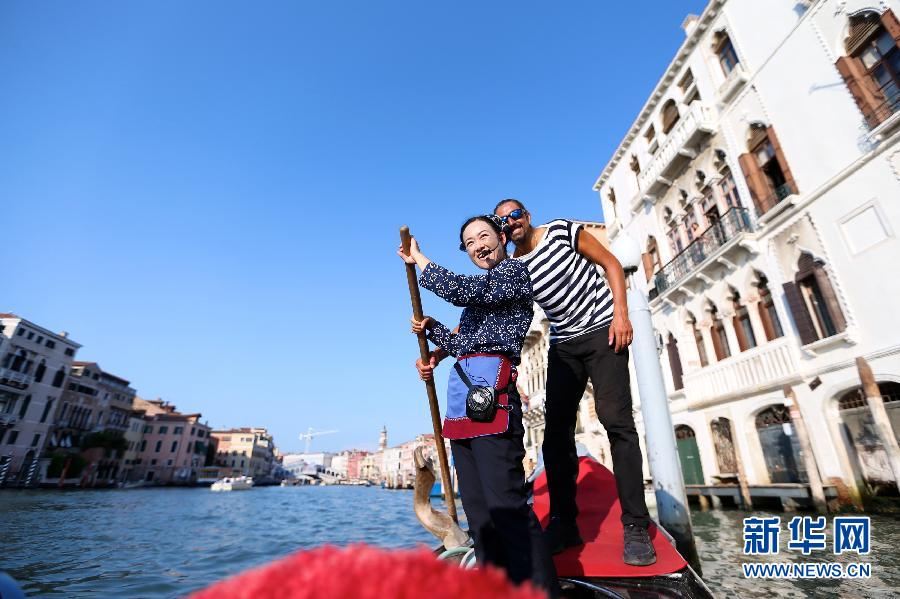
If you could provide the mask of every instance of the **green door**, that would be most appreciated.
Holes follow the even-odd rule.
[[[693,484],[700,485],[704,484],[704,479],[702,467],[700,459],[699,450],[696,440],[694,431],[688,426],[680,425],[675,427],[677,447],[685,484]]]

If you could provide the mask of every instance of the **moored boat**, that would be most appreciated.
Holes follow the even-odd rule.
[[[251,489],[253,485],[253,477],[241,476],[239,477],[226,477],[216,481],[211,486],[211,491],[222,491],[245,490]]]

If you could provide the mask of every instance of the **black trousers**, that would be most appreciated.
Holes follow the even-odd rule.
[[[545,407],[545,434],[543,444],[543,454],[550,495],[551,515],[573,522],[578,512],[575,499],[578,468],[574,437],[578,406],[589,378],[593,384],[596,413],[609,438],[615,478],[622,511],[622,524],[649,525],[649,517],[644,496],[641,449],[633,418],[628,365],[628,349],[615,353],[608,343],[609,327],[595,331],[549,347]]]
[[[475,554],[479,564],[491,564],[505,570],[511,581],[518,584],[526,580],[556,596],[557,586],[555,569],[547,547],[542,541],[542,529],[527,500],[523,462],[524,454],[521,402],[514,394],[511,401],[510,425],[506,433],[463,440],[451,440],[451,448],[458,477],[462,502],[475,545]]]

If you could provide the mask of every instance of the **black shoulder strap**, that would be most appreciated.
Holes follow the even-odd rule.
[[[454,365],[454,367],[459,375],[462,381],[467,387],[467,388],[472,389],[473,385],[465,372],[459,362],[458,360]]]

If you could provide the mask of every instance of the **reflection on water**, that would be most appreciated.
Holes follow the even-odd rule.
[[[301,549],[326,544],[370,543],[386,547],[412,547],[421,543],[433,545],[435,540],[418,525],[412,510],[412,492],[356,487],[270,487],[230,493],[213,493],[205,489],[145,489],[114,491],[5,491],[0,494],[0,567],[23,584],[29,595],[151,597],[177,597],[245,569]],[[762,597],[889,597],[900,584],[900,521],[886,517],[872,517],[873,554],[864,559],[873,563],[873,577],[866,581],[749,581],[742,578],[742,519],[747,514],[737,511],[692,512],[705,579],[717,597]],[[835,557],[826,552],[814,552],[809,558],[786,550],[787,514],[780,514],[783,520],[782,553],[765,561],[830,561]],[[857,561],[840,555],[838,561]]]

